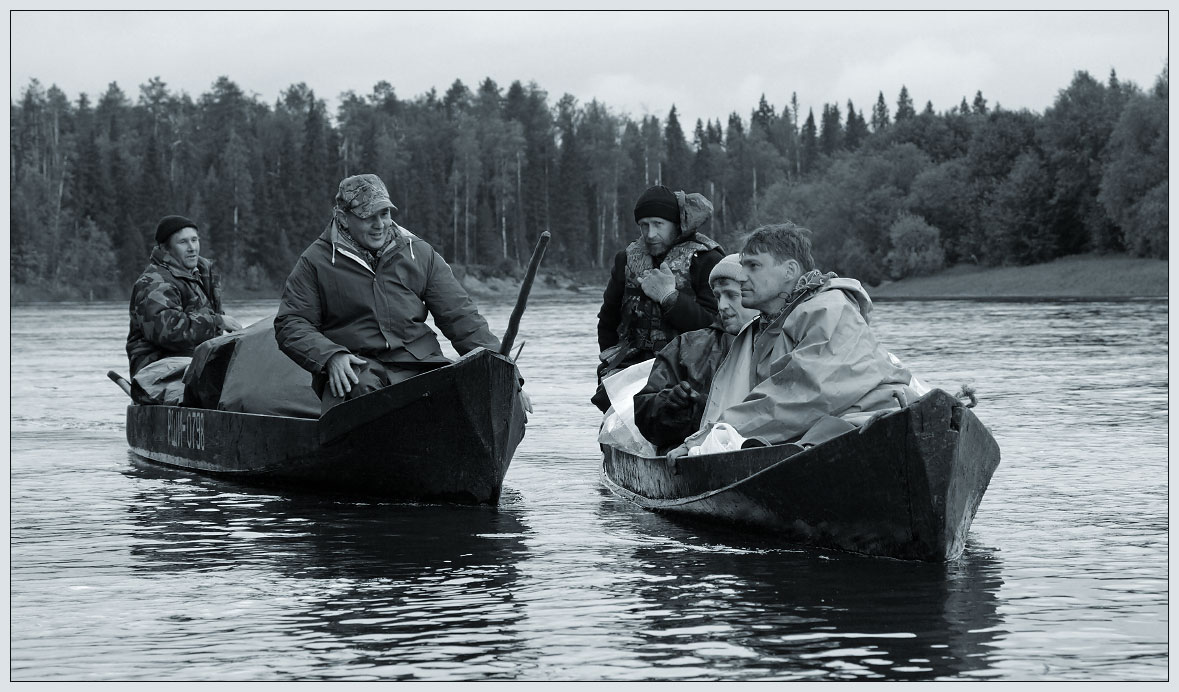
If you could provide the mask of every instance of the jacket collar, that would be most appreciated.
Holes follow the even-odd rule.
[[[157,244],[152,250],[150,261],[159,266],[166,269],[175,276],[179,278],[191,279],[199,281],[201,276],[210,272],[211,261],[203,257],[198,257],[198,266],[192,270],[188,270],[166,251]]]
[[[340,254],[358,263],[371,272],[375,273],[374,268],[364,259],[362,250],[358,248],[340,232],[335,217],[332,218],[318,238],[323,241],[331,247],[332,261],[334,265],[336,255]],[[412,240],[417,237],[393,221],[392,226],[393,236],[390,241],[380,252],[380,256],[394,255],[407,248],[413,257]]]

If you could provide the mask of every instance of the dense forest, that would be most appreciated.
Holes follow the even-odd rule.
[[[228,289],[275,290],[328,219],[338,181],[346,175],[375,171],[389,185],[400,223],[432,243],[453,263],[511,273],[527,261],[532,242],[546,228],[554,234],[545,265],[573,270],[600,268],[634,235],[633,202],[652,183],[706,194],[716,211],[705,231],[733,250],[742,234],[763,223],[791,220],[812,229],[819,266],[874,284],[965,262],[993,265],[1034,263],[1081,252],[1121,252],[1166,259],[1168,223],[1168,68],[1147,91],[1111,73],[1105,83],[1079,71],[1043,114],[989,105],[981,93],[939,113],[929,101],[920,110],[904,86],[894,102],[880,93],[874,105],[824,104],[818,117],[793,94],[780,109],[763,98],[746,118],[737,112],[684,129],[673,105],[664,120],[649,115],[635,119],[595,100],[584,105],[567,93],[553,104],[541,86],[514,82],[505,91],[488,77],[473,91],[457,79],[441,96],[434,90],[405,101],[383,80],[367,95],[343,92],[335,115],[305,84],[291,85],[270,105],[223,76],[197,98],[171,92],[158,76],[140,87],[134,101],[114,82],[93,102],[32,80],[11,108],[11,267],[14,292],[28,298],[123,298],[147,259],[156,222],[163,214],[182,213],[201,224],[202,253],[219,263]]]

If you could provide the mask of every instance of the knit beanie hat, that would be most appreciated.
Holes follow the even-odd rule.
[[[162,218],[159,223],[156,230],[155,237],[157,244],[163,245],[174,234],[186,228],[197,228],[196,223],[185,217],[177,215],[170,215]]]
[[[736,253],[726,256],[714,266],[709,276],[709,285],[711,285],[720,279],[729,279],[738,282],[742,281],[746,276],[745,270],[740,263],[740,255]]]
[[[661,185],[656,185],[647,189],[637,201],[634,211],[636,223],[643,218],[654,217],[667,220],[679,227],[680,223],[680,210],[676,196],[668,187]]]

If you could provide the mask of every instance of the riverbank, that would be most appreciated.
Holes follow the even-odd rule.
[[[10,306],[53,303],[78,303],[128,300],[130,286],[123,291],[111,286],[83,288],[65,285],[39,285],[11,284]],[[569,270],[558,268],[549,271],[539,270],[533,286],[532,295],[545,295],[557,293],[574,294],[590,291],[600,293],[609,278],[605,269]],[[461,265],[452,265],[453,272],[470,295],[476,298],[512,297],[518,295],[523,274],[500,273],[493,269],[479,266],[466,268]],[[281,285],[248,287],[236,285],[232,276],[223,276],[222,285],[223,294],[227,300],[278,300],[281,294]]]
[[[1168,297],[1168,261],[1138,258],[1122,255],[1076,255],[1037,265],[987,268],[974,265],[959,265],[930,276],[908,278],[868,289],[873,300],[1002,299],[1113,299]],[[559,268],[539,271],[531,295],[592,293],[599,296],[609,278],[607,269],[567,270]],[[455,272],[468,292],[477,299],[516,295],[520,286],[520,276],[500,275],[481,268],[466,269],[456,265]],[[59,289],[55,291],[13,284],[10,305],[43,302],[69,302],[108,299],[126,300],[126,298],[80,294],[78,290]],[[225,296],[238,300],[279,300],[280,287],[247,289],[225,279]]]
[[[959,265],[930,276],[908,278],[868,289],[873,300],[933,299],[984,299],[991,298],[1014,299],[1046,299],[1059,298],[1091,300],[1168,297],[1168,261],[1138,258],[1125,255],[1075,255],[1036,265],[986,268],[975,265]]]

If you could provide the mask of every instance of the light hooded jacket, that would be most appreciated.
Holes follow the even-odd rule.
[[[705,428],[712,423],[729,423],[743,438],[756,438],[769,445],[800,438],[822,419],[834,415],[855,426],[861,425],[876,411],[899,408],[896,393],[911,398],[913,393],[905,387],[912,380],[909,372],[878,343],[867,322],[872,302],[858,281],[830,275],[759,330],[759,320],[754,320],[741,331],[718,370],[710,390],[702,421]]]
[[[687,332],[676,337],[656,355],[646,385],[634,397],[635,423],[642,435],[662,452],[681,443],[700,426],[705,403],[704,396],[713,380],[713,375],[735,337],[715,323],[708,328]],[[687,384],[701,395],[692,406],[680,407],[672,405],[669,400],[670,392],[682,382]]]
[[[428,313],[461,356],[479,346],[497,351],[500,344],[447,263],[429,244],[394,223],[392,240],[379,254],[371,267],[354,246],[342,239],[334,220],[300,257],[286,281],[274,323],[276,340],[283,353],[314,375],[322,373],[332,355],[344,352],[406,367],[449,362],[442,353],[435,332],[425,323]]]
[[[146,365],[166,357],[180,356],[191,357],[196,346],[218,335],[222,327],[220,277],[207,259],[200,256],[196,270],[188,270],[161,247],[157,246],[152,250],[148,265],[134,284],[129,305],[130,326],[126,347],[132,377]]]

